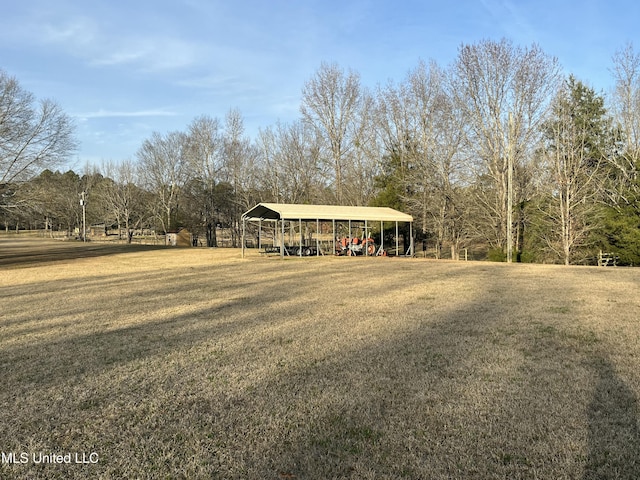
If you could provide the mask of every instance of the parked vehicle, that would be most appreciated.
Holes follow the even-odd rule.
[[[368,237],[361,239],[357,237],[349,238],[345,237],[338,240],[336,244],[336,255],[356,256],[361,255],[365,255],[372,256],[376,255],[376,247],[374,239],[370,237]]]

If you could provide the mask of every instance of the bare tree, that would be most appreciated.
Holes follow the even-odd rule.
[[[257,142],[259,153],[259,167],[261,174],[261,178],[260,187],[263,192],[263,201],[270,201],[278,203],[285,202],[285,196],[283,186],[283,175],[280,171],[281,167],[280,162],[280,156],[278,142],[278,134],[276,129],[270,126],[259,130]]]
[[[179,212],[179,199],[180,191],[187,180],[188,172],[185,149],[186,145],[186,134],[175,131],[164,135],[154,132],[151,138],[144,141],[137,153],[140,179],[143,185],[154,195],[156,208],[155,215],[160,222],[165,232],[174,228]]]
[[[629,43],[622,49],[616,52],[613,57],[613,73],[615,84],[613,107],[613,112],[617,114],[624,136],[627,151],[637,159],[640,155],[640,54],[635,52],[633,46]]]
[[[188,156],[194,182],[193,186],[197,191],[191,193],[199,207],[201,220],[206,230],[207,247],[217,247],[216,227],[220,218],[220,212],[225,208],[221,203],[219,185],[221,181],[224,164],[224,141],[219,120],[208,116],[202,116],[195,119],[190,125],[188,131]]]
[[[16,79],[0,71],[0,184],[26,179],[40,169],[57,165],[66,158],[77,147],[73,135],[73,126],[69,117],[65,115],[57,104],[50,100],[42,100],[36,107],[34,96],[21,88]]]
[[[302,93],[301,113],[305,122],[317,129],[326,146],[327,157],[332,167],[336,203],[344,203],[344,184],[343,171],[345,164],[353,152],[353,124],[356,117],[361,96],[359,75],[353,72],[346,74],[335,64],[322,63],[314,77],[305,84]]]
[[[231,223],[232,243],[233,247],[239,246],[241,218],[242,213],[252,207],[255,202],[255,192],[258,181],[256,163],[258,155],[257,149],[244,134],[244,122],[239,110],[233,109],[226,114],[223,138],[223,147],[224,167],[223,172],[225,181],[232,186],[232,198],[230,198],[231,212]]]
[[[411,115],[414,119],[415,152],[412,162],[417,182],[414,188],[421,198],[420,204],[422,223],[431,226],[435,234],[437,256],[446,241],[454,248],[454,256],[462,239],[461,204],[456,185],[460,180],[460,150],[463,128],[460,115],[456,110],[447,91],[447,74],[433,62],[428,65],[422,62],[409,76],[407,82],[407,90],[409,94]]]
[[[55,230],[66,231],[69,237],[74,236],[74,228],[81,226],[82,212],[80,204],[80,195],[83,190],[83,182],[81,176],[70,170],[64,173],[57,171],[53,172],[47,169],[38,176],[22,184],[16,195],[17,203],[21,205],[21,215],[25,221],[31,220],[35,224],[43,222],[46,230],[51,231]]]
[[[275,128],[268,128],[260,133],[260,142],[264,172],[263,181],[266,190],[272,193],[274,201],[286,203],[317,203],[322,200],[322,166],[320,160],[320,149],[319,142],[314,129],[302,122],[298,121],[289,124],[276,123]]]
[[[486,239],[493,247],[505,250],[513,235],[513,225],[508,221],[511,213],[508,188],[518,184],[518,178],[509,183],[509,174],[523,170],[521,166],[530,159],[540,133],[540,126],[548,110],[549,102],[557,88],[559,78],[559,67],[556,59],[548,56],[536,44],[523,50],[504,39],[499,42],[486,40],[474,45],[463,45],[454,66],[452,91],[458,105],[466,119],[466,148],[477,158],[474,167],[478,178],[483,177],[489,181],[489,188],[477,191],[482,194],[477,199],[486,213],[487,225],[485,232]]]
[[[543,209],[547,222],[547,227],[544,231],[545,240],[549,248],[556,252],[566,266],[572,263],[577,249],[585,244],[591,230],[597,226],[597,214],[602,193],[609,140],[611,137],[603,99],[582,83],[570,77],[553,101],[553,116],[546,126],[545,154],[548,191],[548,199]]]
[[[374,97],[366,90],[362,90],[353,122],[350,127],[351,131],[350,136],[353,145],[352,150],[344,169],[343,180],[343,200],[349,204],[358,205],[368,205],[375,193],[375,179],[378,173],[382,150],[380,146],[376,132],[376,110]]]
[[[415,217],[424,237],[434,233],[437,257],[444,243],[450,243],[456,250],[463,239],[464,198],[459,187],[461,176],[460,150],[463,128],[461,115],[456,109],[447,90],[447,72],[440,69],[434,61],[428,64],[421,61],[417,68],[409,73],[406,79],[397,87],[389,84],[380,94],[380,130],[385,150],[389,151],[388,158],[394,157],[396,176],[395,180],[399,185],[398,189],[403,202]]]
[[[624,146],[620,154],[610,156],[609,160],[616,169],[615,181],[609,190],[613,204],[621,203],[630,205],[635,204],[636,200],[640,194],[638,181],[638,170],[640,166],[640,55],[634,51],[633,46],[629,43],[621,50],[615,53],[613,60],[613,74],[615,82],[615,89],[613,93],[612,109],[614,116],[618,120]]]
[[[145,217],[146,209],[144,193],[138,185],[137,171],[134,163],[130,159],[118,163],[111,161],[103,163],[102,170],[106,178],[95,187],[94,194],[101,202],[108,215],[115,220],[118,226],[118,234],[122,239],[122,228],[125,232],[127,243],[131,243],[135,228],[141,225]]]
[[[22,89],[16,79],[0,70],[0,207],[9,204],[9,193],[17,191],[6,186],[13,182],[26,180],[45,168],[57,166],[68,157],[76,148],[76,142],[73,136],[74,127],[70,119],[54,101],[48,99],[37,102],[32,94]]]
[[[397,86],[390,82],[385,87],[378,90],[377,100],[376,123],[380,147],[384,153],[381,159],[381,170],[393,176],[393,183],[400,185],[400,189],[404,192],[404,186],[407,181],[408,162],[412,151],[411,142],[414,133],[413,114],[410,110],[408,83],[404,82]],[[388,160],[392,160],[395,164],[390,166]]]

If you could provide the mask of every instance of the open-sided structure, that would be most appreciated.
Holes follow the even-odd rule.
[[[371,226],[379,224],[381,233],[381,247],[379,251],[384,251],[384,222],[391,222],[395,224],[395,251],[399,253],[399,223],[409,224],[409,244],[405,254],[412,256],[414,251],[412,224],[413,220],[412,216],[387,207],[367,207],[349,206],[260,203],[242,215],[242,252],[244,257],[246,241],[246,222],[258,222],[258,247],[261,248],[262,230],[262,222],[270,222],[274,224],[274,245],[279,244],[274,250],[279,252],[283,258],[288,251],[285,245],[285,224],[298,225],[297,247],[296,254],[302,256],[313,250],[317,256],[321,254],[320,241],[321,224],[331,223],[331,242],[335,253],[337,237],[336,225],[340,223],[348,224],[348,235],[350,240],[353,223],[364,224],[364,231],[366,237]],[[309,239],[303,250],[303,222],[315,224],[315,245],[309,245]]]

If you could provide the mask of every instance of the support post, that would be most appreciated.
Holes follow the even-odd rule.
[[[242,246],[242,258],[245,258],[245,235],[246,223],[246,219],[243,215],[242,220],[242,240],[241,238]]]
[[[333,244],[333,253],[331,254],[335,255],[336,253],[336,223],[334,218],[332,221],[332,226]]]
[[[367,220],[365,220],[364,237],[366,237],[362,240],[368,239],[369,235],[368,234],[368,225]],[[365,246],[365,251],[364,255],[368,257],[368,242],[366,242],[367,244],[363,246]]]
[[[399,238],[398,221],[396,221],[395,224],[395,240],[396,252],[396,256],[398,256],[399,248]]]
[[[284,259],[285,243],[284,239],[285,237],[285,223],[284,219],[281,219],[281,233],[282,233],[280,249],[281,253],[281,259]]]
[[[507,217],[506,222],[507,247],[506,263],[512,263],[513,243],[512,213],[513,207],[513,131],[513,122],[512,113],[509,111],[508,120],[508,148],[507,159],[508,163],[507,170]]]
[[[410,246],[409,248],[410,252],[409,252],[411,257],[413,258],[414,254],[414,243],[412,226],[412,222],[409,223],[410,237]]]
[[[303,236],[302,225],[302,221],[303,220],[299,219],[299,257],[302,257],[302,250]]]
[[[82,217],[83,229],[82,236],[83,242],[86,242],[86,192],[82,190],[81,195],[81,199],[80,204],[82,207]]]
[[[320,229],[320,223],[319,219],[316,219],[316,256],[320,256],[320,245],[319,241]]]

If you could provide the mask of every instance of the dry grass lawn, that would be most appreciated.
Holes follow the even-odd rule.
[[[261,258],[254,254],[243,260],[236,249],[175,249],[54,242],[8,236],[0,238],[0,451],[0,478],[54,478],[445,479],[635,479],[640,477],[640,306],[638,269],[489,264],[389,258]],[[35,463],[41,454],[83,455],[98,463]]]

